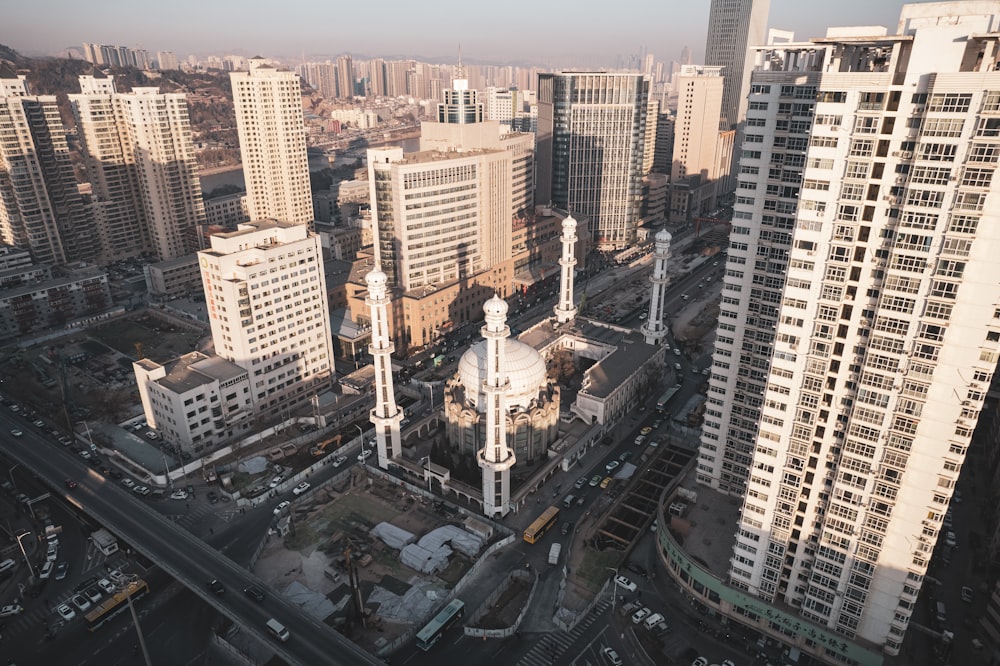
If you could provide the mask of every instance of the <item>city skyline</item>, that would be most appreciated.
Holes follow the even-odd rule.
[[[530,17],[530,21],[504,23],[492,15],[473,16],[466,11],[450,11],[450,5],[438,8],[426,31],[415,31],[411,5],[391,2],[379,16],[399,16],[405,19],[370,30],[330,30],[331,24],[364,26],[367,17],[361,4],[332,8],[300,1],[284,5],[282,12],[254,12],[253,7],[241,7],[238,22],[227,6],[179,1],[171,14],[160,16],[146,28],[136,24],[134,7],[116,0],[94,7],[58,0],[52,0],[22,7],[7,20],[8,35],[0,41],[26,55],[50,55],[72,48],[80,50],[83,42],[118,44],[155,51],[172,51],[178,55],[235,53],[282,58],[289,60],[351,54],[358,58],[398,56],[429,60],[456,58],[460,44],[463,58],[471,62],[524,63],[555,66],[614,66],[625,64],[628,56],[651,52],[663,62],[678,58],[682,47],[691,47],[696,63],[704,59],[703,40],[708,21],[708,1],[675,7],[647,1],[633,7],[630,13],[611,18],[597,3],[588,8],[575,5],[570,13],[563,3],[505,5],[511,17]],[[814,5],[785,0],[772,0],[768,27],[793,30],[800,39],[822,36],[829,25],[884,25],[893,32],[902,2],[877,3],[849,0],[833,5]],[[57,25],[52,16],[64,17]]]

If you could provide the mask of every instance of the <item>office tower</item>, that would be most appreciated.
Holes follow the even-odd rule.
[[[670,245],[672,238],[671,234],[665,229],[661,229],[654,237],[654,266],[650,276],[650,302],[647,320],[641,329],[645,342],[651,345],[659,345],[665,337],[667,332],[663,320],[665,313],[664,302],[668,280],[667,269],[667,263],[670,257]]]
[[[34,260],[40,263],[62,263],[93,260],[97,253],[91,218],[77,187],[66,141],[66,131],[61,119],[55,96],[30,96],[24,75],[13,78],[0,78],[0,127],[5,128],[0,134],[0,241],[30,251]]]
[[[256,57],[249,60],[249,71],[234,72],[230,74],[249,208],[252,220],[274,219],[297,224],[309,224],[313,219],[307,151],[299,78],[295,73],[270,67],[263,58]]]
[[[351,56],[347,55],[342,55],[337,58],[336,65],[336,75],[337,97],[341,99],[352,99],[354,96],[355,78]]]
[[[577,221],[570,216],[565,218],[562,223],[562,233],[561,237],[562,253],[559,263],[560,269],[559,297],[554,310],[557,323],[561,324],[570,321],[575,318],[577,311],[574,301],[574,281],[576,261],[574,254],[574,250],[577,239],[576,235]]]
[[[471,277],[502,263],[511,257],[511,154],[502,149],[459,152],[424,151],[404,155],[401,148],[368,150],[368,165],[376,255],[380,268],[388,277],[389,285],[407,291],[420,287],[446,284]],[[419,208],[408,202],[420,199]]]
[[[162,71],[173,70],[179,70],[179,62],[175,54],[170,51],[159,51],[157,54],[157,68]]]
[[[711,4],[705,54],[705,65],[711,67],[723,67],[724,88],[719,128],[723,130],[731,129],[741,122],[746,110],[746,101],[752,64],[748,57],[748,47],[764,44],[770,0],[712,0]]]
[[[681,51],[680,60],[679,64],[682,66],[685,65],[689,65],[693,64],[692,53],[690,47],[684,46]]]
[[[724,80],[721,67],[683,65],[678,76],[678,99],[671,162],[671,185],[670,222],[677,223],[689,221],[700,214],[706,214],[716,209],[718,195],[731,190],[729,175],[732,161],[735,130],[720,130],[717,120],[722,106],[724,91]]]
[[[306,403],[310,396],[327,385],[333,373],[332,342],[320,239],[310,233],[306,225],[269,220],[243,223],[235,231],[210,236],[211,248],[198,253],[208,313],[216,354],[246,370],[251,380],[254,413],[271,416],[287,414]]]
[[[877,27],[830,29],[824,39],[757,48],[750,93],[726,275],[697,472],[698,482],[743,498],[728,584],[798,615],[805,622],[893,656],[899,652],[1000,354],[997,206],[990,204],[1000,185],[993,181],[1000,153],[1000,60],[994,27],[1000,18],[1000,2],[950,2],[903,5],[897,36]],[[830,644],[798,643],[828,662],[847,662]]]
[[[379,270],[372,270],[364,277],[368,288],[368,295],[366,299],[372,324],[370,350],[375,370],[375,407],[370,410],[370,420],[374,426],[376,438],[377,459],[379,467],[387,469],[390,460],[398,458],[401,454],[400,425],[404,414],[395,401],[391,362],[391,355],[395,350],[389,334],[387,276]]]
[[[672,161],[675,131],[676,115],[667,108],[665,104],[658,103],[656,138],[652,171],[663,174],[670,174],[673,166]]]
[[[461,79],[455,79],[452,89],[444,90],[444,102],[438,105],[437,119],[439,123],[460,124],[470,124],[479,123],[484,120],[484,105],[478,101],[476,90],[469,89],[467,80]]]
[[[539,74],[536,201],[540,204],[550,204],[588,222],[588,232],[597,247],[606,249],[626,247],[634,243],[640,208],[641,180],[643,172],[649,87],[648,81],[640,74],[593,72],[559,72]]]
[[[150,251],[158,261],[173,259],[199,250],[200,229],[205,225],[205,212],[186,99],[182,93],[161,93],[155,88],[139,87],[128,93],[116,93],[113,80],[80,76],[81,94],[69,95],[93,188],[95,218],[102,261],[109,261]]]
[[[507,442],[506,411],[506,395],[511,386],[507,373],[506,343],[511,331],[506,324],[507,303],[496,294],[484,305],[485,321],[481,333],[486,343],[486,375],[482,390],[487,404],[485,441],[484,448],[477,453],[477,462],[482,471],[483,510],[486,516],[504,516],[510,511],[510,470],[517,461]]]
[[[385,94],[389,97],[401,97],[409,94],[408,87],[408,74],[414,65],[413,61],[389,61],[385,63]]]

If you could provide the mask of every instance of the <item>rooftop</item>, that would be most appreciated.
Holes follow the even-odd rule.
[[[214,356],[208,356],[200,352],[195,351],[181,356],[164,364],[167,375],[157,382],[176,394],[182,394],[203,385],[216,381],[223,382],[246,375],[246,370],[220,357]],[[144,362],[149,359],[144,359],[137,362],[147,369],[153,366]]]
[[[672,517],[674,531],[683,535],[678,541],[683,549],[691,558],[704,566],[714,575],[725,581],[728,577],[728,572],[735,542],[742,499],[721,493],[711,488],[697,484],[695,480],[697,471],[696,466],[691,466],[680,487],[697,494],[697,501],[690,505],[684,518]],[[672,501],[684,501],[675,494]]]

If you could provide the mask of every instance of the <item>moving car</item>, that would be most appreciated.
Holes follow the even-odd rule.
[[[650,426],[646,426],[641,429],[641,434],[646,435],[652,432],[653,428]]]
[[[602,479],[601,475],[595,475],[590,479],[589,486],[592,487],[597,487],[601,483]]]
[[[285,509],[289,507],[291,503],[287,501],[283,501],[276,506],[273,511],[274,515],[277,516],[281,515],[285,510]]]
[[[588,480],[586,477],[581,477],[575,482],[574,487],[575,489],[579,489],[583,487],[583,486],[587,484]]]
[[[149,495],[151,491],[147,486],[136,486],[132,488],[132,492],[138,495],[143,496]]]
[[[608,662],[612,666],[621,666],[623,663],[621,659],[615,650],[610,647],[605,647],[602,651],[602,653]]]
[[[961,589],[961,598],[963,602],[967,603],[971,603],[973,599],[973,589],[967,586],[963,586]]]
[[[184,490],[177,490],[172,492],[169,499],[178,500],[188,500],[188,493]]]
[[[226,591],[224,587],[218,579],[213,579],[209,581],[208,580],[207,584],[210,590],[217,594],[222,594]]]
[[[130,489],[135,487],[136,483],[131,479],[126,477],[121,479],[120,483],[125,487]]]
[[[605,489],[609,486],[612,481],[612,477],[606,477],[601,481],[600,486],[601,489]]]
[[[23,612],[23,608],[17,604],[13,604],[11,605],[7,605],[0,608],[0,617],[8,617],[12,616],[17,615]]]
[[[299,484],[293,489],[293,494],[297,496],[301,495],[310,489],[311,485],[310,483],[304,481]]]
[[[77,487],[78,483],[74,480],[68,478],[64,481],[66,488],[71,490]]]
[[[275,488],[283,482],[284,478],[282,475],[277,475],[271,480],[269,484],[269,488]]]
[[[634,624],[638,624],[648,616],[651,614],[651,610],[644,607],[635,612],[632,616],[632,621]],[[707,666],[707,661],[703,666]]]
[[[249,586],[243,589],[245,594],[253,599],[258,603],[263,602],[265,597],[263,591],[259,588],[255,586]]]
[[[347,457],[342,455],[337,457],[333,460],[333,465],[335,468],[340,467],[343,463],[347,461]]]
[[[612,460],[606,464],[606,471],[609,473],[616,469],[616,468],[620,466],[620,462],[617,460]]]
[[[17,429],[13,429],[9,432],[15,437],[20,437],[24,434],[21,430]]]

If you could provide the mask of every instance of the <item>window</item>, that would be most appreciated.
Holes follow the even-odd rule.
[[[972,97],[972,93],[949,93],[945,94],[932,94],[926,111],[931,112],[940,112],[963,113],[967,112],[970,108]]]
[[[917,159],[929,161],[954,161],[957,150],[957,146],[953,144],[929,143],[919,143],[917,149]]]
[[[874,141],[867,139],[856,139],[851,142],[849,150],[849,155],[852,157],[869,157],[873,155],[874,151]]]
[[[961,185],[969,187],[986,188],[990,186],[991,181],[994,170],[982,168],[970,168],[965,169],[962,178]]]
[[[960,119],[926,118],[920,131],[923,136],[935,136],[960,137],[963,128],[964,121]]]

